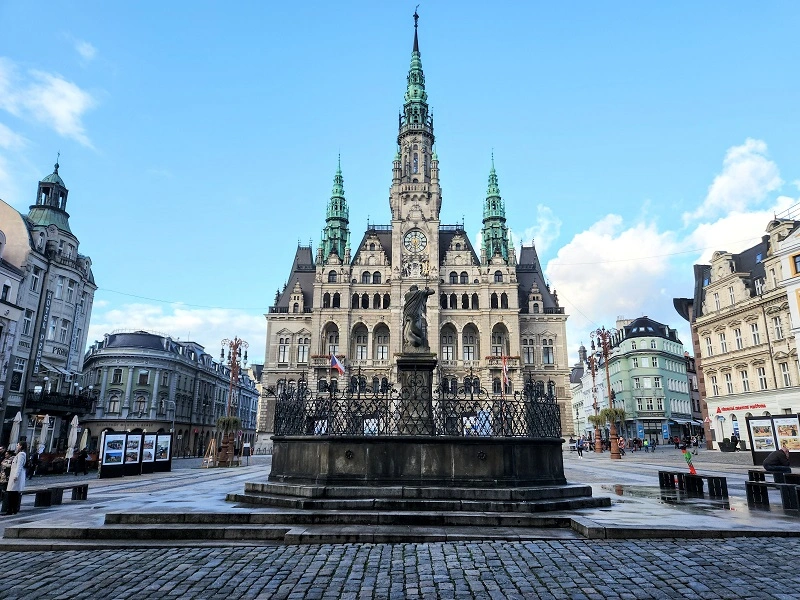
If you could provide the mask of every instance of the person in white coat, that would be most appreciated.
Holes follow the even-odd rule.
[[[17,451],[12,461],[10,474],[8,480],[7,490],[8,498],[8,512],[3,514],[15,514],[19,511],[21,503],[21,492],[25,489],[26,477],[25,465],[27,460],[27,445],[25,441],[22,441],[17,444]]]

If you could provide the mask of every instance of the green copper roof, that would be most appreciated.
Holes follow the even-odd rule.
[[[339,157],[330,200],[326,212],[326,225],[323,230],[321,243],[325,260],[334,251],[340,259],[344,259],[345,249],[349,247],[349,211],[344,194],[343,179],[341,168],[341,161]]]
[[[48,183],[55,183],[60,185],[66,187],[64,182],[61,178],[58,173],[59,165],[57,161],[54,166],[54,172],[41,180],[41,182]]]
[[[489,260],[498,253],[508,261],[509,233],[506,224],[504,203],[500,195],[499,185],[492,152],[491,167],[488,180],[487,195],[484,206],[483,215],[482,243],[486,256]]]
[[[422,127],[432,129],[432,120],[429,115],[427,100],[427,94],[425,90],[425,81],[419,48],[418,33],[418,14],[414,12],[414,40],[410,67],[407,79],[407,88],[404,98],[405,102],[401,119],[401,127],[406,126]]]

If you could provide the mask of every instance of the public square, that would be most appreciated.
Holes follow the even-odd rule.
[[[793,566],[800,547],[800,516],[782,510],[776,499],[770,512],[748,510],[743,496],[751,454],[703,451],[693,460],[701,473],[727,475],[730,496],[727,508],[715,508],[712,503],[669,504],[660,500],[657,477],[658,468],[686,468],[680,451],[663,447],[654,453],[629,453],[620,461],[610,461],[608,453],[578,459],[574,452],[564,452],[565,470],[569,483],[591,483],[594,495],[611,496],[612,508],[575,511],[583,518],[611,527],[616,524],[639,531],[629,539],[587,540],[573,531],[541,530],[539,539],[520,541],[475,540],[392,544],[283,544],[248,542],[65,540],[2,539],[7,567],[0,598],[117,598],[133,596],[197,598],[597,598],[796,598],[800,592],[800,577]],[[251,457],[250,465],[231,469],[201,469],[199,459],[175,459],[172,472],[111,480],[89,475],[89,501],[68,501],[51,508],[35,508],[29,496],[17,517],[5,517],[1,526],[100,528],[106,513],[120,511],[228,511],[241,509],[223,500],[227,492],[240,491],[245,481],[266,480],[270,462],[270,456]],[[673,534],[650,538],[653,529],[672,528]],[[467,529],[456,533],[480,538],[485,534]],[[70,482],[77,477],[66,475],[47,478]],[[43,483],[34,477],[32,487]]]

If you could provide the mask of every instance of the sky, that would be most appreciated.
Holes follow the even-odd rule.
[[[412,47],[415,1],[194,2],[0,1],[0,197],[25,214],[35,199],[38,180],[51,173],[59,151],[60,174],[70,191],[67,208],[82,254],[91,257],[97,286],[89,342],[115,330],[143,329],[201,343],[215,355],[222,339],[237,336],[248,341],[250,362],[263,362],[266,328],[264,314],[286,281],[298,243],[318,246],[339,154],[355,244],[368,223],[388,224],[392,160]],[[672,326],[691,353],[689,326],[674,310],[672,299],[693,296],[693,264],[707,262],[715,250],[738,252],[758,242],[769,220],[799,203],[800,160],[796,29],[800,3],[724,1],[651,3],[430,0],[419,4],[419,40],[429,102],[433,113],[443,195],[442,223],[463,223],[475,243],[479,233],[492,153],[515,244],[535,244],[548,280],[569,315],[567,332],[570,365],[593,329],[643,315]]]

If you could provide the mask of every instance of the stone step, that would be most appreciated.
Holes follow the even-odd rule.
[[[574,484],[512,488],[504,487],[491,488],[418,486],[368,486],[317,485],[311,484],[305,485],[274,482],[245,482],[245,493],[268,494],[274,496],[315,499],[325,498],[330,499],[368,499],[373,498],[451,500],[514,501],[529,501],[587,496],[592,496],[592,489],[590,485]]]
[[[417,512],[355,511],[346,512],[336,511],[282,511],[274,512],[174,513],[108,513],[105,518],[105,525],[174,525],[179,524],[189,527],[212,525],[241,526],[268,525],[327,525],[434,526],[504,527],[569,528],[572,520],[570,516],[514,513],[447,513],[426,511]]]
[[[208,525],[189,527],[179,524],[158,524],[148,525],[138,524],[136,525],[119,525],[98,527],[52,526],[20,525],[6,528],[3,535],[4,539],[33,539],[110,540],[250,540],[283,542],[291,527],[282,525],[252,525],[248,526]]]
[[[226,495],[226,500],[235,503],[314,511],[323,510],[354,511],[380,510],[384,511],[439,512],[447,513],[462,512],[527,513],[558,511],[611,506],[610,498],[604,497],[597,498],[589,496],[566,497],[531,501],[487,500],[447,500],[407,498],[356,498],[352,499],[338,498],[313,498],[280,496],[264,493],[251,492],[242,494],[234,493]]]
[[[357,525],[336,525],[286,528],[281,526],[256,525],[252,526],[202,526],[168,525],[117,525],[98,528],[60,527],[17,526],[6,528],[2,548],[19,540],[24,540],[29,544],[44,541],[55,543],[73,541],[77,544],[85,544],[90,541],[109,543],[118,542],[124,546],[148,541],[157,542],[171,541],[180,544],[190,540],[196,543],[239,542],[303,544],[374,543],[417,543],[455,541],[524,541],[554,539],[583,539],[580,534],[570,528],[490,527],[469,530],[458,527],[435,527],[379,526],[367,528]]]

